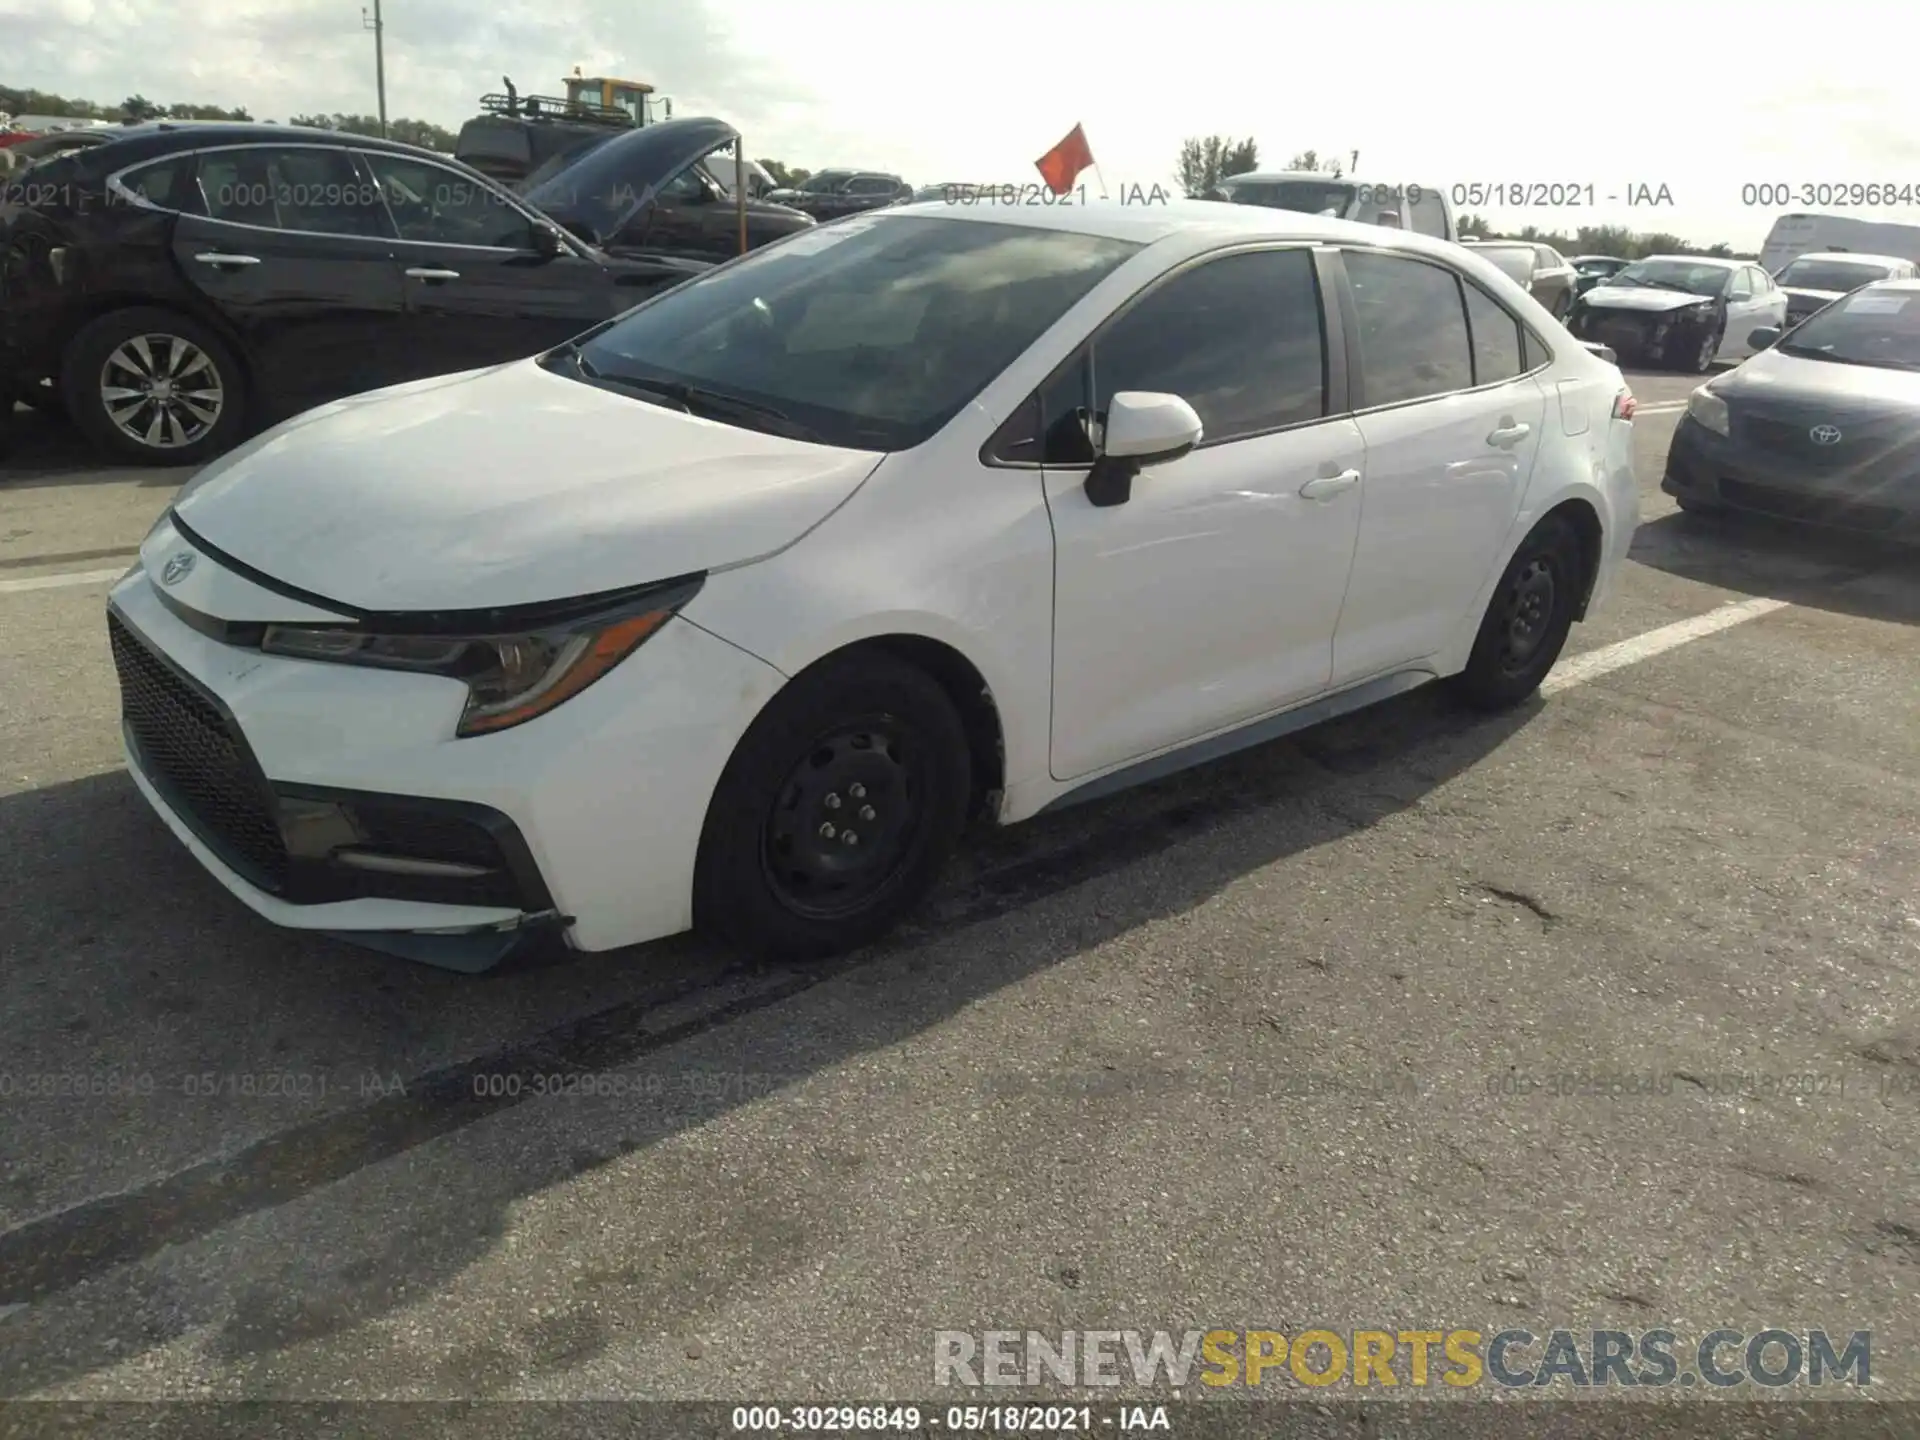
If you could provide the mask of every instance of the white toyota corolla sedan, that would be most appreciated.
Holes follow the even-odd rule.
[[[393,387],[308,412],[212,464],[185,486],[108,602],[131,774],[163,820],[229,890],[269,920],[461,969],[483,968],[539,932],[595,952],[702,926],[761,956],[818,957],[874,940],[917,902],[973,817],[1011,824],[1446,678],[1470,705],[1508,707],[1532,695],[1625,556],[1638,518],[1624,379],[1492,265],[1464,249],[1414,234],[1250,206],[1105,204],[1024,210],[932,203],[867,214],[757,250],[534,359]]]

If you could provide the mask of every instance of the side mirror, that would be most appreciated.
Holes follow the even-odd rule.
[[[1780,327],[1768,326],[1754,329],[1749,333],[1748,342],[1755,350],[1762,350],[1772,347],[1781,337],[1784,332]]]
[[[1147,392],[1119,392],[1112,396],[1097,445],[1098,455],[1084,486],[1090,503],[1101,508],[1122,504],[1130,499],[1132,478],[1148,465],[1168,463],[1187,454],[1203,437],[1203,422],[1188,402],[1175,394]]]
[[[532,247],[536,253],[545,258],[555,258],[565,253],[565,245],[559,233],[552,226],[544,224],[535,224],[532,233]]]

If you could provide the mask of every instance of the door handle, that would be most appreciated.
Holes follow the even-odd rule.
[[[216,252],[203,252],[194,257],[197,262],[220,267],[237,267],[252,266],[261,263],[257,256]]]
[[[429,268],[411,268],[405,271],[407,277],[425,281],[436,282],[460,279],[460,273],[451,269]]]
[[[1503,417],[1501,426],[1492,431],[1487,437],[1487,444],[1498,448],[1509,449],[1516,445],[1531,433],[1531,426],[1525,423],[1514,423],[1510,417]]]
[[[1348,469],[1335,475],[1318,477],[1305,483],[1299,491],[1300,497],[1316,500],[1326,499],[1345,491],[1358,484],[1362,477],[1359,469]]]

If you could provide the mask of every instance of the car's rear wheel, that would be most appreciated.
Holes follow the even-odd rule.
[[[1468,662],[1453,683],[1458,695],[1477,709],[1506,709],[1532,696],[1557,661],[1569,633],[1585,577],[1581,542],[1570,524],[1558,516],[1548,516],[1524,540],[1494,590]]]
[[[68,412],[89,440],[102,451],[139,465],[183,465],[200,463],[231,447],[243,435],[247,390],[238,360],[218,335],[189,317],[156,308],[138,307],[102,315],[84,327],[67,347],[60,383]]]
[[[794,679],[757,718],[735,750],[716,789],[701,836],[694,886],[694,925],[758,957],[799,961],[825,958],[877,940],[917,904],[936,879],[964,828],[972,781],[970,751],[962,720],[943,688],[924,671],[884,653],[862,651],[824,662]]]

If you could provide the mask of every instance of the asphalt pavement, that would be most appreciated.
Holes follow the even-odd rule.
[[[928,1399],[936,1330],[1476,1330],[1873,1331],[1872,1393],[1920,1400],[1920,743],[1920,562],[1863,544],[1680,516],[1656,486],[1688,377],[1633,375],[1644,524],[1611,606],[1578,629],[1548,695],[1511,716],[1473,718],[1430,691],[1084,810],[976,839],[922,922],[876,950],[814,972],[741,967],[693,938],[464,978],[270,928],[208,878],[147,810],[122,767],[101,599],[185,473],[95,469],[60,429],[35,418],[0,475],[0,1398]]]

